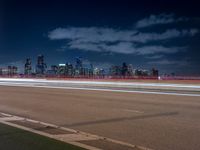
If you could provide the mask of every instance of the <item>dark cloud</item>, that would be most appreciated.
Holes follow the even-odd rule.
[[[146,18],[142,19],[137,22],[135,26],[137,27],[135,28],[140,28],[149,27],[155,25],[161,25],[165,24],[176,23],[182,21],[188,21],[189,19],[185,17],[183,17],[175,18],[175,15],[173,14],[168,14],[162,13],[164,14],[154,15],[153,14]]]
[[[180,47],[176,46],[168,47],[161,45],[153,45],[145,46],[145,45],[138,47],[137,44],[140,43],[142,44],[154,41],[166,40],[170,40],[174,38],[191,37],[197,34],[199,30],[194,28],[181,30],[175,29],[168,29],[162,33],[152,32],[141,32],[134,29],[130,30],[120,30],[112,28],[94,27],[71,27],[67,28],[58,28],[53,30],[49,32],[48,37],[52,40],[69,40],[66,42],[66,46],[60,48],[59,51],[63,51],[68,48],[69,49],[76,49],[85,51],[106,52],[112,52],[126,54],[132,54],[143,55],[161,53],[176,53],[186,48],[184,47]]]

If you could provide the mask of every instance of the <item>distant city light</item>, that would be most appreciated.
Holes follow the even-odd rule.
[[[84,66],[83,60],[80,56],[75,58],[75,62],[74,66],[72,63],[67,62],[66,64],[62,63],[56,65],[52,65],[48,67],[46,63],[45,62],[44,56],[40,54],[40,55],[37,56],[37,62],[35,68],[36,69],[32,69],[32,63],[30,58],[27,58],[24,65],[24,73],[19,75],[22,75],[20,76],[31,77],[60,77],[81,78],[103,78],[107,77],[112,78],[132,78],[136,77],[136,78],[140,77],[145,78],[154,78],[158,79],[159,73],[157,69],[153,68],[151,70],[139,69],[134,69],[132,64],[128,64],[125,62],[122,63],[122,65],[113,65],[106,69],[109,71],[105,71],[105,68],[101,68],[96,67],[92,64],[91,63],[89,67]],[[0,68],[0,75],[3,76],[19,76],[18,69],[16,66],[6,66],[8,67]]]
[[[59,66],[66,66],[66,64],[59,64]]]

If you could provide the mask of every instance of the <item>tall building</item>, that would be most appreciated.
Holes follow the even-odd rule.
[[[94,75],[98,77],[103,77],[105,74],[105,70],[101,68],[102,69],[96,68],[94,68]]]
[[[128,74],[128,67],[126,63],[124,62],[122,65],[122,70],[121,70],[122,72],[122,76],[127,76]]]
[[[67,76],[72,77],[74,74],[74,69],[72,64],[70,63],[66,63],[66,74]]]
[[[93,64],[90,64],[89,75],[89,76],[93,76],[94,74],[94,68]]]
[[[17,75],[17,70],[19,69],[15,66],[8,66],[7,71],[8,75],[13,76],[13,75]]]
[[[81,57],[76,57],[76,67],[75,65],[76,69],[79,69],[83,67],[82,65],[82,61]]]
[[[58,66],[57,65],[53,65],[52,64],[51,69],[54,75],[57,75],[58,71]]]
[[[26,61],[24,68],[24,74],[27,75],[31,75],[32,71],[31,60],[30,58],[27,58]]]
[[[61,76],[66,75],[66,64],[59,64],[58,69],[58,75],[63,75]]]
[[[153,77],[158,77],[159,73],[157,69],[153,68],[152,67],[151,74]]]
[[[71,63],[68,63],[64,64],[59,64],[58,69],[58,75],[64,76],[71,77],[74,75],[74,68],[72,64]]]
[[[128,74],[129,76],[133,76],[134,75],[134,71],[133,66],[134,65],[130,64],[128,66]]]
[[[121,75],[122,71],[122,67],[120,66],[112,66],[110,69],[110,75],[113,76],[121,76],[122,74]]]
[[[149,71],[148,70],[140,69],[136,69],[135,71],[135,75],[138,76],[148,76],[149,75]]]
[[[82,59],[80,57],[76,57],[75,71],[75,75],[79,75],[77,76],[82,75],[83,75],[83,66]]]
[[[56,65],[52,65],[50,69],[46,71],[46,75],[49,76],[56,76],[58,72],[58,66]]]
[[[44,75],[46,71],[47,67],[47,66],[44,61],[44,56],[42,55],[38,55],[37,59],[36,72],[37,75]]]
[[[7,76],[8,74],[8,68],[4,67],[5,68],[0,68],[0,75]]]

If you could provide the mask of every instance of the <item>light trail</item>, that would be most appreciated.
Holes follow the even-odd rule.
[[[130,82],[114,82],[96,81],[77,81],[73,80],[69,81],[63,80],[56,80],[38,79],[28,79],[10,78],[0,78],[0,82],[6,82],[4,81],[11,82],[25,82],[44,83],[56,83],[71,84],[94,85],[105,85],[122,86],[142,86],[159,87],[163,87],[184,88],[189,88],[200,89],[200,85],[196,85],[180,84],[175,84],[157,83],[148,83]]]
[[[112,92],[130,93],[149,94],[166,95],[181,96],[199,97],[200,97],[200,94],[181,93],[171,92],[163,92],[147,91],[131,90],[122,90],[116,89],[100,88],[94,88],[78,87],[74,87],[66,86],[64,87],[60,86],[56,86],[40,85],[36,85],[28,83],[29,84],[24,83],[20,84],[6,83],[8,82],[4,83],[1,83],[0,81],[0,85],[7,86],[14,86],[29,87],[46,88],[55,89],[59,89],[76,90],[80,90],[95,91]]]

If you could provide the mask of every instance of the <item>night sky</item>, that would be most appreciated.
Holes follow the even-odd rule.
[[[79,56],[83,59],[86,66],[92,63],[98,67],[107,68],[112,65],[121,65],[123,62],[132,63],[134,68],[139,68],[150,69],[154,67],[159,69],[161,73],[170,73],[174,72],[178,75],[200,75],[200,6],[197,2],[190,0],[186,2],[182,0],[126,0],[117,1],[107,0],[79,0],[81,1],[73,0],[28,0],[24,1],[20,0],[1,0],[0,5],[0,66],[12,64],[22,67],[26,58],[30,57],[34,64],[38,54],[43,54],[48,65],[70,62],[74,64],[75,57]]]

